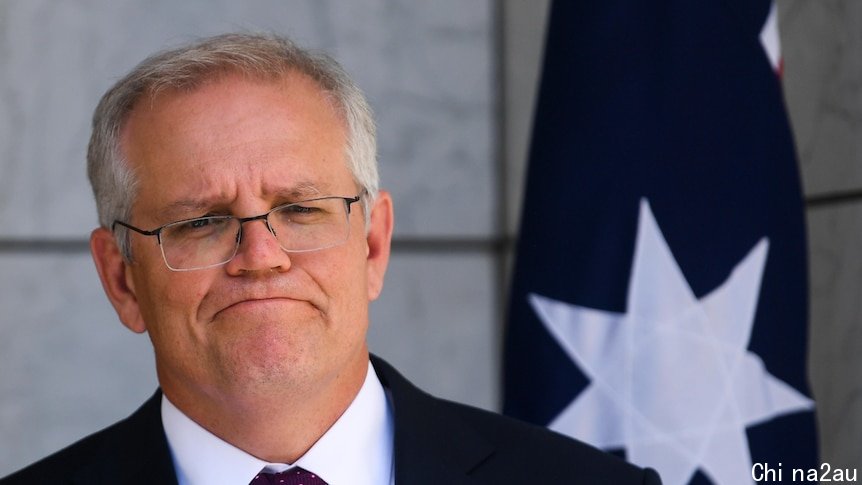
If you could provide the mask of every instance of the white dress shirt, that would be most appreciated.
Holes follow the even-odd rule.
[[[394,429],[393,412],[383,387],[369,362],[368,371],[363,385],[354,400],[343,414],[309,450],[293,464],[271,463],[259,459],[220,439],[190,419],[163,396],[161,406],[163,424],[177,474],[179,485],[247,485],[262,470],[272,473],[284,471],[294,466],[299,466],[319,476],[330,485],[394,485],[393,450]]]

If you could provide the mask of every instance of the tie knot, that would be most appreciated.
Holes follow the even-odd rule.
[[[261,472],[251,481],[250,485],[328,485],[326,482],[316,475],[300,467],[295,467],[285,471],[274,474]]]

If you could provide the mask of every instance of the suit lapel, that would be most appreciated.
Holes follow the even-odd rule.
[[[386,362],[373,355],[371,360],[380,380],[391,393],[395,418],[394,458],[395,464],[395,482],[399,485],[411,485],[421,483],[440,483],[466,485],[476,483],[469,476],[470,472],[478,466],[494,452],[494,447],[476,433],[447,407],[445,403],[423,392],[410,383]]]
[[[109,430],[97,455],[91,462],[83,466],[75,476],[73,483],[82,484],[122,483],[132,485],[159,484],[176,485],[176,476],[161,419],[161,392],[157,391],[146,403],[128,418]]]

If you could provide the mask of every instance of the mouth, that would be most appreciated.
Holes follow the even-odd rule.
[[[312,305],[307,301],[284,297],[268,297],[266,298],[252,298],[240,300],[232,303],[219,310],[214,314],[213,319],[216,319],[221,316],[239,312],[244,313],[268,312],[277,310],[284,311],[286,306],[301,305]]]
[[[231,281],[212,289],[205,295],[198,308],[200,321],[212,322],[221,319],[239,319],[252,320],[259,318],[268,320],[274,318],[299,317],[310,312],[314,313],[325,314],[328,305],[324,294],[313,281],[306,281],[300,278],[274,279],[262,282],[241,280]]]

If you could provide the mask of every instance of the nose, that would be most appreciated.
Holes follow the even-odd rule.
[[[254,218],[243,222],[240,231],[240,243],[236,254],[232,260],[227,263],[226,268],[229,274],[238,275],[266,271],[287,271],[290,267],[291,263],[289,255],[280,246],[276,238],[270,230],[265,218]]]

